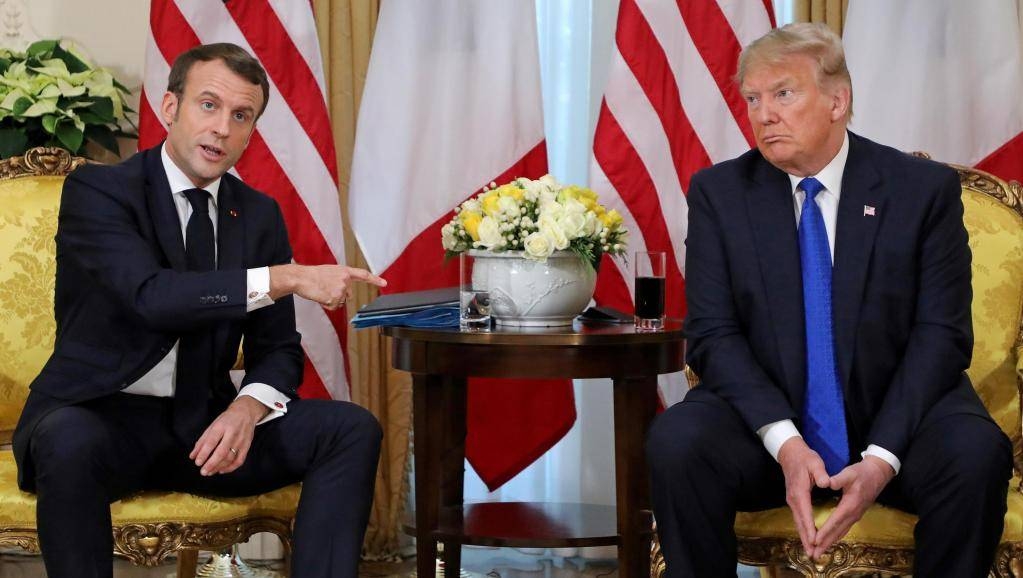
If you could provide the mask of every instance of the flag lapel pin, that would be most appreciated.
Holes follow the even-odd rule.
[[[875,207],[867,205],[864,205],[863,210],[863,216],[874,216],[876,215],[876,211]]]

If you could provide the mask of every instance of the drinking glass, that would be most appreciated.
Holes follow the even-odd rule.
[[[476,271],[476,258],[464,251],[459,256],[460,288],[460,302],[459,321],[460,329],[464,331],[489,331],[491,326],[491,308],[489,288],[487,287],[485,271]]]
[[[635,253],[634,281],[635,325],[637,331],[657,331],[662,329],[664,322],[666,253],[662,251]]]

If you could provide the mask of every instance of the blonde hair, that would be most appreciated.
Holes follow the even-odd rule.
[[[783,63],[789,56],[802,55],[811,58],[816,64],[815,74],[818,87],[824,88],[842,84],[849,88],[849,107],[846,118],[852,117],[852,90],[851,77],[847,67],[841,40],[828,26],[822,23],[793,23],[772,30],[747,46],[740,55],[735,80],[741,86],[744,78],[751,68],[760,65],[775,65]]]

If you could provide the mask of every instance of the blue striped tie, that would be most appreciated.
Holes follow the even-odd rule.
[[[808,445],[820,455],[830,476],[836,474],[849,463],[849,454],[843,395],[838,376],[833,333],[831,291],[832,265],[828,239],[822,214],[815,200],[816,195],[825,188],[817,179],[810,177],[802,179],[799,186],[806,194],[800,217],[798,231],[802,270],[807,356],[807,380],[803,412],[803,436]]]

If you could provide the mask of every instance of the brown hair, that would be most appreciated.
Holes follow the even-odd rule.
[[[735,80],[741,86],[744,78],[751,67],[763,64],[779,64],[791,55],[803,55],[812,59],[816,65],[816,78],[818,86],[823,88],[833,86],[837,83],[848,87],[850,100],[847,118],[852,117],[852,90],[851,77],[847,67],[841,40],[828,26],[822,23],[793,23],[772,30],[747,46],[740,55]]]
[[[232,71],[253,84],[257,85],[261,88],[263,96],[263,103],[257,115],[257,119],[265,111],[269,97],[269,82],[265,71],[261,64],[243,48],[231,43],[214,43],[194,47],[180,54],[175,60],[170,71],[167,90],[175,95],[180,99],[184,92],[187,74],[195,63],[220,60]]]

